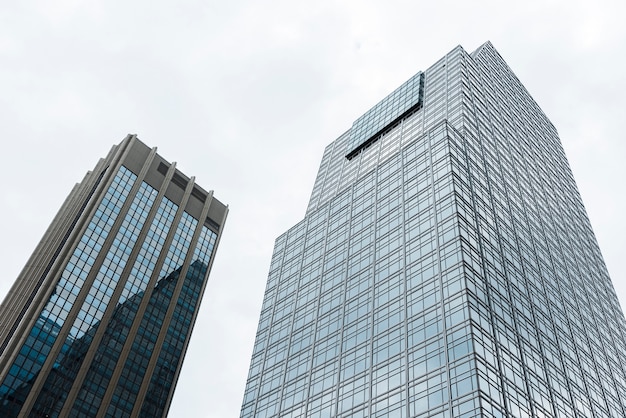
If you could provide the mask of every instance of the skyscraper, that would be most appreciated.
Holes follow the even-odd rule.
[[[0,417],[112,416],[166,416],[228,210],[222,203],[183,174],[133,135],[129,135],[122,143],[114,147],[71,192],[0,307]]]
[[[626,417],[626,324],[555,128],[489,41],[469,55],[460,45],[423,72],[418,73],[367,112],[325,149],[305,218],[276,240],[240,416],[246,417]]]

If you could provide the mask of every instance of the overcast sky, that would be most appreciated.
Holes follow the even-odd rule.
[[[356,118],[419,70],[424,70],[459,43],[470,53],[487,40],[491,41],[558,129],[622,305],[626,306],[626,271],[621,260],[626,239],[625,165],[626,69],[626,4],[623,0],[575,1],[327,1],[129,1],[29,0],[0,5],[0,137],[2,141],[0,228],[3,271],[0,294],[3,298],[74,183],[128,133],[133,133],[186,173],[230,207],[229,216],[171,408],[170,417],[236,417],[239,413],[274,240],[303,217],[324,147],[351,126]]]

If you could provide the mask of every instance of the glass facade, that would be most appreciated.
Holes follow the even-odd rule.
[[[165,178],[162,192],[153,186],[158,175],[145,170],[153,164],[154,155],[144,163],[144,171],[120,165],[100,198],[94,197],[94,209],[84,231],[74,242],[64,244],[72,250],[66,263],[30,329],[5,368],[0,387],[0,416],[15,417],[21,414],[35,417],[94,416],[101,414],[112,417],[138,415],[156,417],[166,414],[208,272],[220,230],[213,230],[223,219],[210,225],[198,220],[207,218],[212,197],[204,196],[200,211],[190,203],[191,186],[186,194],[172,192]],[[197,197],[203,192],[193,189]]]
[[[422,105],[423,93],[423,74],[420,72],[413,76],[354,122],[350,131],[350,137],[349,146],[347,152],[347,156],[350,160],[363,148],[369,144],[376,136],[381,134],[384,130],[388,129],[404,115],[412,110],[416,110]]]
[[[95,265],[95,260],[116,219],[136,177],[132,172],[122,167],[117,174],[99,206],[87,229],[79,241],[70,260],[67,264],[55,289],[39,317],[38,324],[51,324],[45,327],[33,326],[26,341],[22,346],[0,388],[3,399],[0,409],[20,409],[24,399],[11,399],[12,393],[18,390],[24,394],[29,393],[33,380],[39,373],[52,347],[59,335],[59,331],[67,318],[91,269]],[[77,336],[77,327],[73,327],[74,335],[66,338],[59,356],[64,356]],[[76,319],[79,329],[84,322],[85,316],[83,308],[81,319]],[[96,312],[102,313],[96,309],[89,318],[93,319]],[[40,341],[47,341],[43,346]]]
[[[382,131],[370,146],[348,159],[345,151],[353,146],[350,131],[326,147],[305,218],[276,240],[240,417],[626,417],[626,324],[555,128],[489,42],[469,55],[459,46],[423,72],[423,106]]]

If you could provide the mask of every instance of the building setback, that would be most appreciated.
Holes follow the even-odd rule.
[[[192,329],[228,211],[227,207],[178,170],[132,134],[114,148],[71,192],[0,307],[0,417],[128,416],[159,417],[167,414]]]
[[[556,130],[489,41],[469,55],[461,46],[413,77],[354,122],[351,128],[325,149],[305,218],[276,240],[240,417],[626,417],[626,324]]]

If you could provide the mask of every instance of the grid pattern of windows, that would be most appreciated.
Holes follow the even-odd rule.
[[[365,145],[368,141],[378,134],[406,112],[420,105],[422,100],[423,86],[423,73],[419,72],[408,80],[355,121],[350,131],[350,139],[347,154],[350,155],[361,146]]]
[[[2,399],[0,410],[4,416],[12,416],[18,412],[36,376],[43,365],[84,283],[106,238],[112,227],[137,176],[122,166],[106,193],[61,275],[59,282],[21,348],[6,378],[0,387],[0,395]]]
[[[187,342],[192,324],[200,299],[200,293],[203,287],[209,262],[218,236],[204,225],[201,234],[193,254],[192,262],[187,273],[175,307],[174,314],[170,324],[156,364],[156,369],[150,381],[147,394],[141,410],[140,415],[148,418],[162,415],[175,378],[175,374],[182,359],[183,350]]]
[[[143,406],[142,416],[165,416],[168,410],[217,244],[228,208],[179,171],[133,135],[129,135],[104,158],[73,189],[0,308],[6,315],[0,315],[3,344],[0,357],[0,417],[12,418],[23,416],[52,417],[67,416],[137,416]]]
[[[625,382],[626,328],[622,313],[555,129],[491,45],[486,44],[467,60],[467,106],[474,115],[472,123],[465,124],[465,146],[468,164],[467,183],[480,192],[473,192],[478,213],[477,225],[489,287],[485,288],[491,313],[495,343],[491,352],[498,360],[495,371],[500,375],[503,408],[511,415],[584,416],[606,417],[625,416],[626,395]]]
[[[461,369],[472,370],[469,354],[469,314],[463,307],[467,298],[461,284],[463,280],[462,245],[456,234],[459,221],[456,213],[452,159],[446,125],[441,125],[412,143],[312,214],[277,241],[265,298],[241,416],[409,416],[408,399],[413,399],[415,387],[438,380],[437,395],[431,394],[430,401],[434,409],[449,405],[448,386],[460,382],[449,374]],[[453,366],[447,367],[445,339],[459,345]],[[476,376],[468,373],[461,387],[462,395],[477,388]]]
[[[108,324],[106,330],[85,378],[72,410],[76,415],[95,416],[97,412],[121,353],[123,347],[140,305],[145,291],[158,259],[175,216],[178,206],[166,198],[163,198],[133,266],[130,274],[112,317]]]
[[[105,415],[113,417],[130,415],[132,411],[149,362],[169,306],[186,256],[191,245],[193,234],[196,228],[198,221],[187,213],[183,211],[183,215],[177,227],[174,237],[167,254],[156,285],[151,294],[147,307],[127,358],[123,369],[114,391],[112,399]]]
[[[125,217],[100,267],[84,301],[70,329],[69,334],[65,339],[61,351],[54,361],[54,372],[49,374],[33,408],[33,413],[42,415],[58,413],[78,371],[87,350],[90,346],[101,319],[109,303],[127,262],[152,205],[157,194],[155,189],[143,182],[135,196]]]
[[[351,133],[343,134],[325,150],[305,219],[276,240],[241,412],[241,417],[366,417],[626,417],[626,324],[555,129],[489,42],[470,55],[459,46],[424,72],[423,109],[409,115],[351,161],[344,157]]]

